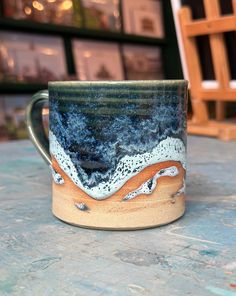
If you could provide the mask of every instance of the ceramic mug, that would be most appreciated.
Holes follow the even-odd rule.
[[[187,87],[187,81],[181,80],[174,81],[135,81],[85,82],[81,81],[69,82],[49,82],[48,91],[42,91],[35,94],[27,108],[27,118],[29,135],[43,157],[51,167],[53,180],[52,191],[52,210],[54,215],[60,219],[72,224],[85,227],[107,229],[138,229],[152,227],[165,224],[175,220],[183,215],[185,208],[186,141]],[[42,108],[44,103],[49,100],[49,141],[43,129],[42,118]]]

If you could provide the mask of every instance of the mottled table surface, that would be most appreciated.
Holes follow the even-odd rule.
[[[29,141],[12,142],[0,144],[0,295],[27,295],[31,296],[58,295],[82,296],[107,295],[121,296],[132,295],[174,295],[178,296],[193,295],[213,295],[232,296],[236,294],[236,142],[225,143],[214,139],[198,137],[189,137],[187,193],[187,211],[183,218],[172,224],[155,229],[121,232],[103,231],[82,229],[65,224],[54,217],[50,210],[51,198],[49,170]]]

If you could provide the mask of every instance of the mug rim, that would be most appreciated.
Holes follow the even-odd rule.
[[[48,87],[67,87],[88,86],[92,86],[90,85],[97,86],[102,86],[100,85],[107,86],[116,86],[114,85],[120,86],[124,85],[131,86],[137,86],[135,87],[141,86],[145,86],[158,85],[163,86],[161,85],[172,86],[181,86],[188,85],[189,81],[185,79],[180,79],[166,80],[162,79],[164,80],[112,80],[92,81],[87,80],[83,81],[78,80],[68,81],[49,81],[48,83]]]

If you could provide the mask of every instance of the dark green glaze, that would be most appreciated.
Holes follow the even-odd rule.
[[[36,147],[41,155],[44,159],[50,166],[51,163],[51,159],[49,151],[49,142],[48,138],[45,134],[42,121],[42,109],[46,101],[47,102],[49,98],[48,92],[46,89],[35,94],[32,98],[31,102],[28,104],[26,112],[27,126],[28,132],[31,139],[33,143]]]
[[[63,92],[63,89],[68,93],[70,90],[74,92],[79,92],[80,94],[83,89],[89,93],[96,90],[101,89],[106,89],[106,91],[112,91],[119,92],[123,93],[128,90],[137,91],[147,90],[152,91],[168,91],[177,92],[178,90],[185,91],[188,83],[187,80],[144,80],[134,81],[77,81],[53,82],[49,82],[48,87],[49,85],[49,91],[51,90]]]

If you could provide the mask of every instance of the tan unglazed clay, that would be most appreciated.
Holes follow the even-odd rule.
[[[59,166],[54,157],[53,162],[53,168],[61,175],[64,180],[64,184],[60,185],[53,182],[53,214],[60,219],[71,224],[85,227],[107,229],[139,229],[157,226],[169,223],[177,219],[183,215],[185,208],[185,198],[184,193],[177,193],[182,188],[185,171],[180,163],[175,161],[167,161],[148,166],[139,173],[131,178],[115,193],[105,200],[97,200],[92,198],[77,186],[70,179]],[[173,177],[165,176],[158,179],[157,186],[151,194],[141,194],[130,200],[123,200],[124,197],[131,191],[137,188],[146,181],[155,175],[157,171],[172,166],[178,167],[179,174]],[[83,208],[82,211],[79,207],[80,204]]]

